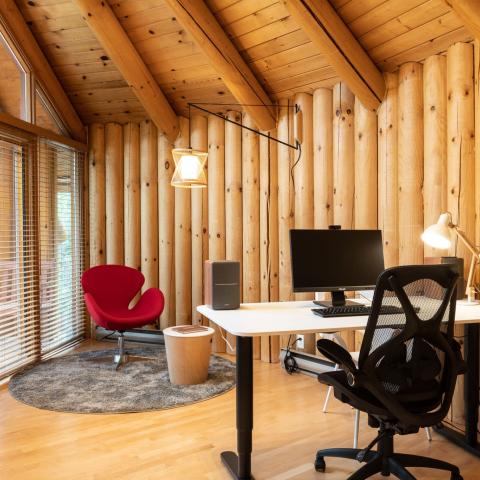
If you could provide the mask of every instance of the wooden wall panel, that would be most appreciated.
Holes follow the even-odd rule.
[[[447,185],[447,131],[446,127],[447,105],[446,80],[446,57],[442,55],[436,55],[427,58],[424,64],[423,87],[424,100],[423,104],[424,116],[424,175],[423,190],[424,212],[424,229],[436,222],[440,214],[446,211]],[[446,252],[424,245],[424,257],[446,255]]]
[[[260,257],[259,252],[260,246],[259,223],[259,216],[260,212],[259,205],[260,200],[259,175],[259,140],[258,135],[245,129],[242,133],[242,163],[243,219],[243,302],[256,302],[260,300]],[[254,358],[260,358],[260,338],[254,338]],[[243,124],[251,128],[257,129],[250,116],[246,114],[243,119]]]
[[[475,110],[475,191],[475,200],[476,210],[475,214],[476,222],[476,244],[480,245],[480,39],[476,39],[474,42],[474,68]],[[477,272],[477,279],[478,277],[478,270]]]
[[[123,183],[124,172],[123,151],[123,130],[121,125],[116,123],[107,123],[105,126],[105,172],[106,178],[105,182],[106,192],[106,258],[108,264],[124,264],[124,203],[123,192],[124,188]]]
[[[447,54],[447,153],[448,162],[447,173],[448,196],[447,201],[448,210],[452,213],[453,222],[459,225],[468,238],[475,239],[475,165],[474,148],[475,144],[474,133],[474,96],[473,73],[473,45],[464,43],[457,43],[449,48]],[[455,241],[450,253],[465,259],[465,271],[467,275],[471,256],[461,242]]]
[[[158,197],[157,187],[158,183],[157,170],[157,130],[153,122],[146,120],[140,124],[140,167],[141,189],[141,263],[142,272],[145,277],[145,282],[142,289],[144,291],[151,287],[158,287]]]
[[[345,229],[354,229],[354,199],[355,195],[354,188],[354,106],[355,100],[353,95],[344,82],[334,85],[333,96],[333,108],[334,112],[333,123],[333,163],[334,223]],[[354,350],[354,332],[346,331],[341,334],[349,350]]]
[[[293,189],[291,181],[292,149],[279,143],[278,148],[278,204],[279,226],[279,299],[283,301],[293,300],[292,288],[289,231],[293,226],[293,202],[292,197]],[[289,142],[291,125],[290,108],[279,108],[279,117],[277,130],[278,138],[284,142]],[[282,105],[288,105],[288,100],[284,99],[279,102]]]
[[[378,226],[382,230],[384,251],[385,267],[398,266],[398,198],[397,194],[398,188],[398,143],[397,139],[398,125],[398,119],[397,115],[398,109],[398,73],[385,74],[387,91],[384,99],[378,111]]]
[[[176,324],[176,315],[175,300],[176,300],[175,279],[175,192],[170,182],[173,175],[174,167],[174,163],[171,151],[173,146],[166,136],[158,135],[158,203],[159,207],[158,212],[159,236],[159,286],[164,294],[165,300],[164,310],[160,319],[160,327],[163,329]]]
[[[333,169],[334,201],[334,223],[340,225],[345,229],[349,229],[353,228],[354,215],[354,96],[345,83],[339,83],[334,86],[333,95],[333,108],[334,112],[333,123]]]
[[[296,95],[294,99],[295,103],[298,107],[294,116],[294,137],[299,146],[300,150],[294,153],[296,158],[293,170],[294,190],[294,227],[297,229],[310,229],[314,227],[314,184],[313,137],[313,97],[309,94],[302,93]],[[304,350],[308,353],[315,353],[315,334],[304,334]],[[295,298],[299,300],[312,300],[314,294],[310,293],[295,294]]]
[[[174,188],[175,204],[175,286],[176,308],[176,325],[190,324],[192,321],[192,314],[191,310],[192,304],[192,264],[191,260],[192,256],[191,247],[191,193],[190,189],[180,188]],[[189,136],[189,120],[180,116],[180,132],[175,142],[175,148],[188,148],[190,143]]]
[[[224,260],[226,252],[225,245],[225,175],[224,171],[225,159],[225,129],[224,120],[211,114],[208,119],[208,203],[209,251],[209,260]],[[226,346],[219,329],[213,322],[209,325],[216,330],[213,341],[213,350],[217,352],[225,352]]]
[[[242,238],[243,215],[242,210],[242,129],[238,126],[229,122],[225,122],[225,244],[226,259],[240,262],[240,283],[241,294],[243,293],[242,280],[243,275],[242,260],[243,255]],[[238,123],[242,123],[242,116],[240,112],[231,111],[227,113],[227,118]],[[227,333],[227,339],[230,345],[235,349],[235,337]],[[227,353],[233,353],[229,348],[227,344]]]
[[[259,153],[260,157],[260,245],[260,301],[264,302],[271,301],[278,301],[279,286],[278,280],[278,206],[277,143],[265,137],[260,137]],[[277,362],[279,355],[279,336],[263,336],[261,340],[261,360],[268,362]],[[268,132],[271,137],[276,138],[276,130]]]
[[[123,143],[124,193],[123,202],[124,208],[124,239],[125,243],[124,252],[125,265],[141,270],[141,256],[140,241],[141,237],[140,216],[140,136],[139,124],[129,122],[123,126]]]
[[[333,99],[332,90],[324,88],[320,88],[313,93],[313,136],[314,148],[313,152],[314,160],[313,170],[314,192],[314,228],[326,228],[333,223],[333,123]]]
[[[398,100],[398,165],[399,217],[399,264],[416,264],[423,263],[423,246],[420,241],[420,236],[423,231],[423,198],[422,194],[423,172],[423,93],[422,64],[411,62],[401,66],[399,73]]]
[[[191,238],[192,260],[192,323],[197,324],[201,322],[201,315],[196,311],[196,307],[203,304],[203,266],[204,262],[203,253],[203,246],[204,236],[203,232],[205,220],[204,219],[204,197],[205,189],[191,189]],[[207,117],[200,115],[192,115],[191,120],[191,147],[200,151],[206,152],[208,148]]]
[[[377,114],[365,108],[359,100],[355,97],[355,110],[354,125],[355,147],[354,188],[355,193],[354,202],[354,225],[356,229],[377,229],[377,183],[378,179],[377,164]]]
[[[88,136],[89,140],[88,158],[89,172],[89,215],[90,237],[90,266],[104,264],[106,259],[105,245],[106,239],[105,212],[105,149],[104,126],[97,123],[95,123],[89,126]]]

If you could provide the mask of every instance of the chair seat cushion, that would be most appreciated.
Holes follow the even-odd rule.
[[[331,385],[334,389],[334,395],[339,400],[350,405],[355,408],[373,415],[376,415],[393,420],[392,415],[376,397],[363,387],[352,387],[348,384],[346,372],[339,370],[338,371],[326,372],[319,375],[318,379],[320,383]],[[407,394],[403,393],[397,397],[405,406],[412,413],[429,411],[435,409],[438,405],[438,383],[434,386],[427,384],[423,395],[419,394],[414,401],[406,401]]]

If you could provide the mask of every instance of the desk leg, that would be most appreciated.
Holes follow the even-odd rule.
[[[229,451],[220,453],[222,461],[234,479],[243,480],[253,480],[251,472],[252,433],[253,427],[253,346],[252,337],[236,337],[236,415],[237,437],[237,453]]]
[[[466,450],[480,457],[480,450],[478,442],[477,434],[479,399],[479,368],[480,356],[479,333],[479,324],[468,324],[465,329],[466,333],[464,348],[465,361],[467,365],[467,370],[465,374],[464,383],[465,419],[465,433],[463,434],[456,431],[443,424],[435,430],[450,440]]]

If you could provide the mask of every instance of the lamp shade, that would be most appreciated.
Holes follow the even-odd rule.
[[[177,148],[172,150],[172,154],[175,162],[175,170],[170,184],[175,187],[188,188],[203,188],[207,186],[207,180],[204,167],[209,153],[202,152],[189,148]]]
[[[451,240],[450,236],[451,228],[450,213],[444,213],[440,215],[440,216],[436,224],[431,225],[425,230],[421,236],[422,241],[431,247],[444,250],[450,248],[451,244]]]

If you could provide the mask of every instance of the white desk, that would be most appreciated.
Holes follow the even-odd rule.
[[[328,332],[357,329],[364,329],[368,320],[368,316],[336,317],[324,318],[314,315],[310,310],[316,306],[311,302],[279,302],[242,304],[238,310],[214,310],[204,305],[197,307],[197,311],[226,331],[237,336],[236,356],[237,360],[236,420],[237,428],[237,452],[222,452],[221,457],[224,464],[235,479],[252,479],[251,463],[253,417],[253,382],[252,337],[264,335],[273,335]],[[472,335],[472,345],[468,339],[465,345],[466,360],[470,367],[469,372],[470,382],[466,379],[465,383],[472,386],[466,389],[466,405],[478,405],[478,325],[472,325],[476,333]],[[465,448],[473,450],[477,442],[476,429],[478,418],[478,408],[470,408],[466,420],[466,426],[473,425],[471,431],[467,431],[464,438],[456,438],[453,434],[448,437]],[[463,302],[457,302],[456,315],[456,324],[478,324],[480,320],[480,305],[467,305]]]

